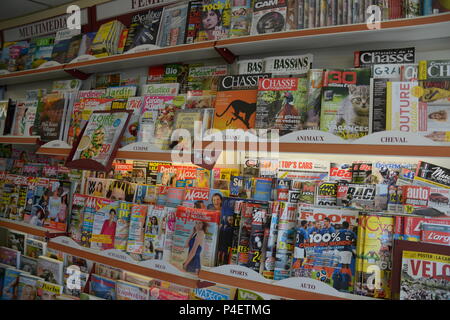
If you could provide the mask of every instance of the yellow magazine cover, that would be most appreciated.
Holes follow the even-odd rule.
[[[364,230],[363,247],[360,252],[361,256],[361,268],[363,292],[360,294],[370,296],[376,298],[382,298],[389,299],[391,296],[390,281],[392,266],[392,254],[394,227],[395,220],[393,216],[368,215],[363,226]],[[377,274],[379,271],[379,283],[377,280]]]

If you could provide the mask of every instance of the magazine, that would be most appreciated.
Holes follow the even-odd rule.
[[[85,202],[87,197],[84,195],[75,193],[73,194],[70,220],[68,228],[68,232],[70,233],[72,239],[77,242],[81,242],[81,233],[82,229],[83,217]]]
[[[371,118],[372,110],[370,102],[370,80],[371,70],[367,68],[359,69],[341,69],[337,70],[331,69],[326,69],[323,77],[322,100],[320,122],[320,130],[334,134],[344,139],[355,139],[360,138],[371,133]]]
[[[252,15],[252,2],[254,1],[248,0],[230,0],[231,4],[231,23],[230,27],[229,36],[231,38],[249,35],[250,34]]]
[[[37,275],[46,281],[52,283],[63,285],[63,280],[64,276],[63,269],[63,262],[55,259],[49,258],[41,255],[38,259]]]
[[[144,230],[146,218],[148,213],[153,206],[142,205],[132,204],[131,208],[131,212],[129,228],[129,232],[127,246],[126,252],[137,254],[142,254],[144,251]]]
[[[124,281],[120,280],[116,282],[116,296],[117,300],[149,300],[150,289],[149,287],[141,286]]]
[[[37,291],[36,289],[38,281],[40,278],[35,276],[23,274],[22,273],[19,277],[17,295],[17,300],[35,300],[37,295]]]
[[[287,4],[287,0],[281,0],[274,2],[273,1],[255,0],[253,6],[253,14],[251,28],[251,35],[255,35],[262,34],[284,31],[286,28]]]
[[[63,286],[61,285],[56,284],[47,282],[43,280],[38,280],[37,283],[37,295],[36,300],[56,300],[56,297],[62,295],[63,293]]]
[[[211,267],[215,265],[216,249],[220,216],[220,211],[200,209],[178,206],[176,213],[176,219],[173,237],[172,252],[170,262],[179,269],[185,272],[198,273],[202,266]]]
[[[290,277],[291,273],[293,256],[294,256],[294,248],[296,237],[296,225],[298,213],[297,212],[297,204],[287,203],[280,203],[280,211],[278,221],[278,226],[275,258],[276,258],[274,270],[274,280],[281,280]]]
[[[279,137],[288,133],[303,129],[303,122],[302,115],[306,114],[307,94],[307,79],[303,78],[269,78],[259,80],[257,99],[256,118],[255,129],[279,129]]]
[[[248,75],[224,76],[219,79],[219,90],[217,94],[215,107],[214,128],[219,130],[232,129],[242,129],[247,130],[255,127],[255,123],[257,104],[256,106],[257,96],[258,80],[261,78],[268,78],[271,74],[252,74]]]
[[[76,146],[72,150],[66,162],[66,167],[85,169],[87,164],[100,171],[109,171],[111,166],[114,155],[131,115],[131,111],[127,110],[116,110],[114,111],[97,111],[93,112],[83,132],[83,136],[79,140]]]
[[[231,0],[209,0],[204,2],[201,11],[201,22],[200,29],[195,40],[195,42],[205,41],[210,40],[220,40],[228,38],[231,20]]]
[[[90,245],[91,248],[100,250],[113,249],[115,246],[115,238],[118,216],[119,202],[110,200],[106,201],[97,202],[96,212],[95,213],[93,223],[92,234],[90,240],[91,244]]]
[[[186,23],[189,6],[189,3],[182,3],[165,7],[161,21],[160,30],[157,42],[158,46],[163,47],[172,46],[184,43],[186,28]]]
[[[114,239],[114,248],[119,250],[126,251],[129,232],[129,228],[131,213],[131,207],[132,203],[124,201],[119,201],[117,212],[117,218],[115,234]]]
[[[292,267],[292,276],[306,277],[321,281],[342,292],[353,292],[353,288],[355,281],[355,259],[352,252],[356,249],[356,238],[357,218],[358,212],[353,210],[339,209],[332,209],[313,207],[300,207],[299,210],[297,224],[297,240],[295,244],[294,259]]]
[[[89,293],[96,296],[106,300],[116,300],[116,281],[94,274],[91,275]]]
[[[167,212],[164,206],[155,205],[153,206],[149,206],[149,210],[146,219],[144,235],[144,246],[143,255],[145,259],[156,259],[161,260],[163,259],[164,247],[166,228],[166,214]]]
[[[442,254],[437,254],[425,252],[403,251],[402,258],[401,276],[400,285],[400,300],[450,300],[449,292],[450,284],[445,272],[450,256]]]
[[[276,247],[278,231],[278,225],[280,205],[281,202],[275,201],[270,204],[269,208],[270,216],[266,220],[264,235],[263,251],[261,257],[261,267],[260,272],[265,278],[270,279],[274,279],[274,274],[276,259]]]

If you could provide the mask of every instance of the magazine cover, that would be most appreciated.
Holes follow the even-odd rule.
[[[306,207],[300,207],[298,212],[297,231],[298,236],[295,246],[292,276],[306,277],[321,281],[342,292],[353,292],[355,280],[355,260],[354,253],[356,250],[356,239],[357,220],[358,212],[353,210]]]
[[[320,123],[320,130],[334,134],[344,139],[356,139],[362,137],[371,133],[371,127],[370,82],[371,70],[367,68],[359,69],[341,69],[337,70],[327,69],[324,74],[323,79],[322,97]]]
[[[158,36],[157,45],[161,47],[173,46],[184,43],[186,28],[186,22],[188,15],[189,3],[183,3],[170,6],[164,7],[163,15],[161,21],[160,31]]]
[[[249,35],[251,30],[252,14],[252,0],[231,0],[231,24],[230,28],[229,37],[231,38]]]
[[[63,262],[55,259],[49,258],[41,255],[38,259],[37,275],[46,281],[52,283],[63,285]]]
[[[170,262],[171,256],[172,255],[173,237],[175,232],[176,216],[177,208],[173,208],[167,207],[165,208],[166,212],[165,231],[166,233],[164,242],[163,259],[164,260]]]
[[[93,169],[97,171],[109,171],[114,157],[127,124],[131,115],[131,110],[115,110],[113,111],[96,111],[92,113],[90,118],[82,133],[82,135],[72,149],[65,165],[70,168],[87,169]]]
[[[16,268],[19,268],[20,264],[20,259],[21,255],[20,251],[5,247],[1,246],[0,249],[0,263],[12,266]]]
[[[290,277],[291,273],[295,242],[296,238],[296,224],[298,213],[296,204],[288,203],[280,203],[280,210],[278,222],[278,226],[276,246],[276,253],[275,258],[276,258],[274,270],[274,280],[281,280]]]
[[[448,268],[450,256],[446,255],[442,255],[425,252],[403,251],[402,258],[400,293],[400,300],[450,300],[450,285],[446,271]]]
[[[24,233],[11,230],[8,229],[7,234],[6,246],[11,249],[16,250],[21,252],[21,255],[23,255],[25,251],[25,245],[27,238],[27,234]]]
[[[360,295],[389,299],[391,296],[390,283],[392,267],[392,254],[394,235],[394,227],[395,219],[391,216],[384,216],[369,214],[363,220],[361,232],[362,233],[359,237],[363,244],[357,257],[356,266],[356,278],[355,291]],[[370,266],[377,266],[380,270],[380,284],[376,283],[374,272],[369,271],[373,268]]]
[[[126,251],[129,232],[129,228],[131,213],[131,207],[132,203],[125,201],[118,201],[117,217],[116,228],[114,238],[114,248],[119,250]]]
[[[268,78],[259,80],[257,98],[256,118],[255,129],[278,129],[281,136],[294,131],[303,129],[303,122],[302,115],[306,113],[307,95],[307,79],[303,78]]]
[[[134,198],[133,202],[139,204],[155,204],[156,202],[156,195],[157,187],[153,185],[144,185],[138,184],[136,188],[135,198]]]
[[[46,94],[42,99],[41,103],[40,103],[36,112],[36,116],[34,126],[36,129],[37,133],[40,137],[41,141],[47,142],[55,140],[61,140],[62,136],[63,122],[67,100],[65,99],[63,94],[57,93],[52,93],[50,94]]]
[[[143,105],[144,97],[129,97],[127,100],[126,110],[131,110],[132,114],[129,121],[121,141],[121,148],[129,144],[137,141],[138,132],[140,115],[141,115],[141,110]]]
[[[90,288],[89,293],[93,295],[101,298],[107,300],[116,300],[116,281],[111,279],[106,278],[95,274],[92,274],[90,278]]]
[[[200,29],[195,40],[197,42],[212,40],[220,40],[228,38],[230,28],[231,18],[231,0],[204,0],[203,5],[201,11],[201,20]]]
[[[255,123],[257,104],[257,98],[258,80],[261,78],[269,78],[271,74],[251,74],[247,75],[224,76],[219,79],[219,89],[216,97],[214,122],[214,128],[219,130],[232,129],[242,129],[247,130],[255,127]]]
[[[61,285],[56,284],[47,282],[43,280],[38,280],[37,283],[37,295],[36,300],[56,300],[56,297],[63,294],[63,286]]]
[[[17,294],[19,282],[19,278],[21,274],[24,274],[22,272],[16,269],[10,268],[5,268],[2,284],[2,291],[1,300],[16,300],[17,298]]]
[[[47,204],[48,211],[48,215],[45,219],[44,223],[44,227],[60,231],[64,231],[68,229],[67,228],[68,217],[70,210],[69,205],[71,202],[72,187],[71,182],[67,181],[55,180],[51,179],[49,183],[49,189],[48,206]]]
[[[12,135],[17,136],[32,136],[34,128],[32,128],[34,125],[36,113],[38,105],[38,100],[24,101],[20,100],[16,102],[16,110],[14,116],[13,126],[12,131]]]
[[[201,26],[202,22],[201,14],[203,6],[203,1],[190,1],[187,16],[187,22],[184,43],[187,44],[194,43]]]
[[[419,161],[414,177],[414,184],[432,187],[438,187],[443,188],[450,189],[450,182],[448,178],[450,175],[450,169],[442,166],[433,164],[423,161]]]
[[[87,196],[85,202],[83,214],[83,218],[81,230],[81,238],[80,245],[86,247],[90,247],[90,241],[92,234],[94,219],[97,208],[102,206],[102,203],[107,203],[111,200],[107,199]]]
[[[235,205],[236,199],[225,197],[223,200],[219,226],[218,233],[217,264],[218,266],[226,264],[229,264],[231,258],[232,250],[232,244],[235,225],[234,220],[234,215]]]
[[[123,277],[124,270],[120,269],[106,265],[99,263],[95,263],[95,274],[104,277],[115,280],[121,280]]]
[[[251,224],[248,259],[247,267],[259,273],[261,266],[262,262],[265,262],[261,258],[263,247],[265,232],[266,220],[270,218],[268,214],[268,205],[262,205],[253,208]]]
[[[160,32],[162,15],[163,15],[163,7],[150,9],[146,15],[142,17],[143,19],[137,23],[132,36],[129,46],[125,45],[125,51],[140,45],[149,44],[157,44],[157,40],[159,32]],[[127,42],[129,42],[128,39],[127,37]]]
[[[167,150],[171,149],[172,145],[171,137],[174,124],[175,124],[175,117],[177,110],[184,108],[185,102],[186,104],[186,99],[184,95],[179,95],[170,100],[164,102],[164,106],[159,110],[155,123],[154,130],[154,139],[152,142],[158,147],[163,150]]]
[[[252,223],[252,219],[253,209],[259,207],[253,203],[248,201],[238,203],[238,208],[235,208],[235,211],[239,211],[239,217],[234,216],[237,222],[237,235],[234,232],[233,237],[233,250],[236,250],[232,254],[236,256],[236,265],[247,266],[249,259],[249,246],[251,231]],[[237,237],[235,244],[234,242],[235,234]]]
[[[143,255],[145,259],[155,259],[162,260],[163,258],[164,245],[166,229],[166,211],[164,206],[154,205],[149,206],[149,210],[146,219],[144,235],[144,248]]]
[[[321,101],[322,95],[323,73],[323,69],[309,69],[307,76],[307,102],[306,107],[302,114],[303,128],[301,129],[307,129],[320,130],[320,121]]]
[[[210,190],[209,188],[187,187],[186,187],[184,195],[184,199],[182,203],[182,205],[186,207],[190,207],[202,209],[206,209],[209,204],[210,204],[209,199],[210,201]]]
[[[32,258],[37,258],[42,255],[45,255],[46,253],[47,246],[47,242],[34,239],[30,238],[27,238],[25,242],[25,255]]]
[[[337,187],[338,185],[336,181],[332,181],[330,182],[321,182],[317,184],[316,191],[315,203],[314,204],[318,206],[337,206]]]
[[[146,218],[148,213],[153,206],[142,205],[132,204],[131,208],[131,212],[129,228],[129,232],[127,246],[126,252],[137,254],[142,254],[144,251],[144,230]]]
[[[330,165],[329,161],[321,160],[281,160],[281,158],[278,162],[278,167],[277,174],[279,179],[288,179],[302,181],[320,181],[324,180],[328,177]]]
[[[37,291],[36,289],[38,280],[40,280],[40,278],[35,276],[23,274],[22,273],[19,277],[17,295],[17,299],[20,300],[35,300],[37,295]]]
[[[22,255],[20,259],[20,270],[31,274],[32,275],[37,275],[37,269],[38,261],[36,258],[32,258],[24,255]]]
[[[139,121],[139,125],[138,140],[136,141],[142,142],[146,142],[153,143],[154,139],[154,135],[156,122],[160,110],[164,108],[165,103],[170,101],[174,99],[175,95],[162,95],[160,96],[144,96],[144,100]]]
[[[117,300],[149,300],[150,288],[148,287],[138,285],[128,282],[120,280],[116,282],[116,296]]]
[[[253,6],[253,14],[251,28],[251,35],[255,35],[262,34],[278,32],[286,30],[287,6],[287,0],[270,1],[260,0],[255,0]]]
[[[91,242],[90,247],[94,249],[104,250],[109,249],[113,249],[115,246],[115,237],[118,218],[119,201],[113,201],[108,199],[108,201],[97,202],[96,211],[94,215],[92,233],[90,241]]]
[[[69,232],[73,240],[79,243],[81,240],[81,233],[82,229],[83,217],[85,202],[87,197],[81,194],[75,193],[72,198],[72,204],[70,220],[68,228],[68,232]]]
[[[274,279],[274,274],[276,259],[276,247],[278,231],[278,225],[280,205],[281,202],[275,201],[269,204],[269,210],[270,216],[266,219],[266,223],[264,233],[264,238],[263,249],[261,257],[261,265],[260,272],[265,278],[270,279]]]
[[[173,237],[172,252],[170,262],[179,269],[183,271],[197,274],[203,265],[209,267],[215,266],[216,249],[218,233],[218,229],[220,218],[220,211],[207,210],[178,206],[176,213],[176,219]]]

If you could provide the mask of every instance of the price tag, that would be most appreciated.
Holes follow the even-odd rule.
[[[154,145],[150,143],[138,142],[134,143],[131,143],[120,149],[120,151],[125,151],[144,152],[167,152],[166,150],[162,150],[158,148]]]
[[[63,148],[65,149],[70,148],[72,147],[65,142],[66,141],[58,140],[53,140],[55,141],[51,141],[41,146],[41,148]]]
[[[11,73],[7,70],[5,69],[1,69],[3,70],[0,70],[0,75],[4,75],[9,74]]]

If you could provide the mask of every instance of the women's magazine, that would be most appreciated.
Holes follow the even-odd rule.
[[[132,203],[124,201],[119,201],[119,206],[117,212],[117,221],[114,242],[114,248],[119,250],[126,251],[129,232],[129,227],[131,215],[131,207]]]
[[[143,254],[145,258],[162,260],[163,256],[164,245],[166,224],[166,211],[164,206],[156,205],[152,206],[148,213],[145,226],[144,241],[144,250]]]
[[[119,206],[119,201],[113,201],[108,199],[108,201],[105,201],[98,205],[94,216],[93,225],[92,235],[90,241],[91,242],[90,247],[94,249],[104,250],[109,249],[113,249],[117,224],[117,213]]]
[[[198,273],[202,266],[214,267],[215,263],[216,249],[219,223],[220,217],[220,211],[200,209],[178,206],[176,213],[175,231],[173,237],[172,253],[170,262],[179,269],[185,272]]]
[[[153,206],[142,205],[132,204],[131,209],[131,215],[130,220],[128,240],[127,247],[127,252],[137,254],[142,254],[144,251],[144,230],[147,214]]]

